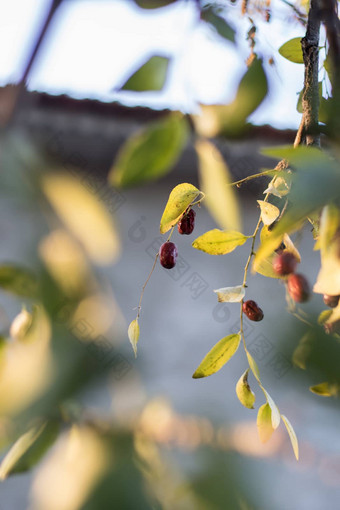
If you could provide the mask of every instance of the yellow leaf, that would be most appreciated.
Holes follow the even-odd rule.
[[[293,428],[290,422],[286,416],[282,415],[281,416],[283,421],[285,425],[289,435],[293,449],[296,460],[299,460],[299,449],[297,437]]]
[[[0,470],[0,480],[4,480],[10,475],[27,471],[35,465],[55,441],[58,435],[60,428],[60,424],[56,419],[42,422],[31,428],[18,438],[4,458],[1,463]]]
[[[292,179],[291,173],[286,171],[282,171],[275,176],[269,184],[267,188],[263,193],[265,194],[269,193],[280,198],[287,195],[290,191]]]
[[[329,205],[323,208],[320,221],[320,245],[321,267],[313,291],[317,293],[332,295],[340,295],[340,265],[339,250],[340,242],[339,237],[336,233],[340,227],[340,212],[334,205]]]
[[[89,191],[84,186],[81,182],[70,175],[64,174],[50,174],[43,177],[42,182],[43,191],[58,215],[63,222],[83,246],[90,258],[96,263],[103,265],[110,263],[116,259],[120,251],[120,243],[111,218],[109,214],[99,200]]]
[[[137,356],[137,343],[139,339],[140,334],[140,330],[138,322],[138,319],[134,319],[130,324],[128,328],[128,335],[129,339],[134,351],[135,357]]]
[[[247,349],[246,353],[248,361],[249,366],[254,376],[260,384],[260,375],[258,366],[254,359],[251,355]]]
[[[274,430],[279,426],[280,422],[280,413],[275,403],[269,394],[264,388],[263,391],[266,397],[267,401],[271,409],[271,416],[272,426]]]
[[[242,300],[245,295],[245,289],[243,285],[238,285],[240,286],[228,287],[222,288],[214,290],[215,293],[217,293],[219,302],[238,302],[242,301]]]
[[[299,252],[295,246],[291,239],[287,233],[285,233],[283,237],[283,242],[285,245],[285,251],[288,252],[292,253],[294,255],[298,262],[301,262],[301,256]]]
[[[182,215],[188,207],[198,196],[200,192],[196,187],[188,183],[183,183],[178,185],[171,191],[170,195],[162,216],[160,224],[160,230],[161,234],[165,233],[177,223]]]
[[[257,425],[259,437],[261,442],[264,443],[269,440],[271,436],[274,431],[272,424],[271,414],[272,414],[270,406],[267,402],[260,407],[258,411],[257,420]]]
[[[235,353],[239,346],[241,337],[240,334],[233,334],[228,336],[221,339],[208,353],[204,358],[195,372],[192,377],[195,379],[200,378],[206,377],[215,373],[221,369],[231,358]]]
[[[207,232],[201,236],[196,239],[192,244],[193,247],[200,250],[213,255],[221,255],[226,254],[231,252],[238,246],[242,245],[246,242],[249,237],[235,231],[222,231],[218,229],[214,229]]]
[[[221,228],[240,230],[241,224],[239,206],[233,189],[230,185],[231,180],[229,170],[221,154],[213,144],[205,140],[201,140],[195,143],[199,161],[199,167],[200,187],[205,195],[205,199],[204,203],[212,216]]]
[[[248,377],[249,369],[247,369],[242,375],[237,383],[236,388],[236,393],[238,398],[243,406],[250,409],[254,409],[255,395],[250,388],[248,381]]]
[[[325,382],[309,387],[310,391],[320,396],[328,397],[335,396],[338,394],[338,389],[337,385],[333,385],[327,382]]]
[[[261,213],[261,219],[264,225],[270,225],[279,217],[280,211],[276,206],[268,202],[263,201],[261,200],[257,200],[258,204],[260,205]]]

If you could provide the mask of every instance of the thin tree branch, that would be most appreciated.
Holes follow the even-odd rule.
[[[13,121],[20,107],[25,96],[27,80],[34,64],[38,53],[55,14],[58,8],[61,4],[63,0],[52,0],[49,10],[39,32],[36,40],[33,45],[21,78],[16,88],[12,88],[15,95],[13,102],[11,111],[10,111],[6,120],[7,125]]]

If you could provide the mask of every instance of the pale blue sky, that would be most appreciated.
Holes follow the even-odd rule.
[[[145,11],[135,8],[133,3],[128,0],[68,0],[60,9],[40,54],[29,81],[29,88],[47,91],[54,94],[67,93],[78,98],[90,97],[108,101],[118,99],[129,105],[144,104],[158,108],[166,106],[192,111],[199,102],[229,102],[235,93],[235,86],[245,70],[244,62],[249,51],[245,35],[250,26],[247,18],[240,18],[239,5],[229,7],[228,20],[241,28],[237,49],[214,34],[197,19],[197,13],[192,2],[183,1],[166,8],[153,11]],[[0,45],[5,51],[0,52],[0,84],[17,80],[30,47],[31,38],[49,4],[48,0],[0,0]],[[297,92],[301,91],[303,80],[303,66],[291,63],[276,54],[276,69],[267,67],[270,78],[270,92],[262,107],[254,115],[252,119],[255,123],[271,123],[278,127],[297,127],[300,117],[296,110]],[[113,93],[112,89],[122,83],[136,63],[155,53],[173,56],[168,83],[162,93]],[[286,24],[287,8],[280,0],[273,0],[279,18],[270,24],[258,22],[260,44],[257,50],[266,62],[283,42],[292,37],[303,35],[303,27],[296,23]]]

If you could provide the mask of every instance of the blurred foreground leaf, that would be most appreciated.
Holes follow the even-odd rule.
[[[177,1],[178,0],[134,0],[137,5],[142,8],[147,9],[154,9],[163,7],[168,5]]]
[[[39,461],[55,441],[60,431],[60,422],[56,420],[50,420],[32,428],[21,436],[14,444],[1,463],[0,468],[0,479],[3,480],[10,475],[27,471],[39,462]]]
[[[36,293],[37,289],[37,283],[36,279],[32,273],[26,269],[10,264],[2,264],[0,267],[0,288],[19,296],[29,297],[33,297]]]
[[[201,11],[201,19],[203,20],[213,27],[220,36],[228,41],[235,42],[235,32],[223,17],[216,13],[216,10],[213,5],[209,5]]]
[[[326,397],[337,396],[338,392],[338,388],[339,389],[337,385],[326,382],[324,382],[316,385],[312,386],[309,388],[311,392],[317,394],[317,395]]]
[[[158,121],[151,123],[137,132],[127,140],[121,148],[109,174],[109,181],[113,186],[124,187],[135,185],[162,177],[171,170],[179,158],[187,142],[189,131],[187,120],[178,114],[174,113]]]
[[[93,262],[102,265],[109,264],[116,260],[120,251],[120,242],[111,217],[101,202],[88,190],[84,186],[80,181],[67,174],[47,174],[42,179],[42,186],[45,194],[62,221],[80,242]]]
[[[323,208],[320,220],[319,239],[321,262],[321,267],[313,291],[317,293],[335,296],[340,295],[340,260],[339,256],[340,240],[339,234],[340,230],[340,210],[334,204],[329,204]]]
[[[194,117],[194,121],[198,132],[201,136],[213,137],[220,133],[227,135],[234,136],[238,134],[244,129],[247,118],[257,109],[264,99],[267,94],[268,88],[267,80],[261,60],[255,59],[242,78],[239,84],[235,99],[229,105],[202,105],[200,115]]]
[[[277,248],[281,241],[284,233],[288,233],[296,230],[302,226],[303,222],[307,220],[308,216],[327,203],[340,197],[340,178],[339,163],[318,149],[313,147],[301,147],[296,148],[288,147],[273,148],[264,150],[263,153],[271,157],[288,160],[295,170],[291,190],[289,196],[289,206],[278,223],[274,227],[272,231],[272,235],[261,244],[254,260],[254,270],[258,263],[269,255]]]
[[[148,60],[134,73],[130,77],[119,90],[126,90],[139,92],[150,91],[160,91],[164,86],[166,80],[169,63],[169,58],[161,56],[153,56]]]
[[[205,195],[204,203],[212,216],[221,228],[240,230],[241,226],[240,212],[238,202],[233,187],[230,186],[231,180],[231,176],[227,165],[218,149],[211,143],[205,140],[198,140],[195,145],[199,160],[199,171],[200,187]]]

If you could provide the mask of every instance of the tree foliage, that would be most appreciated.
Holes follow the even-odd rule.
[[[268,4],[244,1],[238,10],[249,20],[247,69],[239,83],[233,101],[223,105],[201,105],[200,114],[173,112],[137,131],[122,146],[109,174],[108,183],[121,188],[140,185],[165,176],[178,161],[189,140],[193,142],[197,157],[199,187],[182,182],[169,191],[169,198],[160,214],[160,233],[168,243],[178,223],[183,220],[191,209],[205,205],[217,226],[193,240],[192,247],[207,254],[224,257],[244,244],[249,252],[237,285],[223,281],[215,291],[218,302],[240,307],[239,332],[226,331],[222,340],[207,339],[205,355],[193,375],[194,379],[205,378],[222,369],[243,349],[244,367],[236,384],[236,396],[246,409],[257,407],[257,424],[260,441],[267,442],[282,422],[288,433],[295,457],[299,457],[298,441],[293,426],[274,401],[262,381],[261,369],[250,352],[244,325],[244,315],[255,321],[261,320],[256,304],[248,299],[248,271],[283,282],[287,300],[287,309],[308,328],[296,343],[292,361],[302,370],[315,369],[327,378],[311,385],[311,393],[326,397],[337,396],[340,385],[338,370],[340,309],[340,196],[339,135],[340,83],[339,22],[334,1],[311,0],[311,5],[291,6],[291,13],[303,27],[306,36],[289,40],[278,49],[279,56],[304,66],[305,77],[297,108],[303,114],[294,145],[264,149],[262,153],[278,160],[277,166],[233,182],[227,163],[215,143],[216,137],[239,137],[248,132],[250,115],[259,108],[268,93],[268,66],[256,46],[258,16],[269,21],[275,13]],[[176,474],[165,470],[154,429],[154,416],[171,416],[163,408],[144,414],[137,427],[123,427],[87,414],[79,403],[82,392],[108,374],[124,375],[129,368],[126,358],[116,351],[118,332],[112,327],[109,339],[103,336],[119,313],[115,300],[102,280],[100,267],[115,263],[122,248],[116,224],[100,200],[84,186],[77,171],[67,173],[49,169],[38,150],[12,126],[24,96],[24,86],[46,31],[61,1],[54,2],[16,92],[13,111],[1,135],[2,170],[5,193],[19,197],[39,219],[36,238],[30,240],[29,251],[35,255],[30,268],[10,261],[0,265],[0,287],[4,293],[12,293],[22,309],[0,338],[0,424],[7,431],[2,440],[7,453],[0,467],[1,478],[30,469],[51,451],[38,470],[32,498],[34,510],[112,508],[112,500],[120,508],[176,508]],[[307,289],[296,289],[297,275],[281,274],[274,264],[275,258],[289,252],[299,262],[301,257],[291,237],[307,225],[311,225],[316,250],[320,250],[320,271],[313,285],[314,292],[333,297],[334,308],[320,311],[318,319],[308,316],[296,296],[309,294]],[[209,468],[186,491],[192,508],[207,508],[212,500],[217,508],[242,508],[231,475],[221,502],[218,490],[207,495],[205,488],[211,481],[211,472],[218,480],[222,461]],[[227,44],[238,45],[238,24],[229,17],[230,2],[207,2],[196,0],[197,20]],[[166,82],[172,57],[155,54],[135,68],[120,87],[124,90],[159,91]],[[253,232],[242,232],[238,188],[259,177],[268,179],[262,196],[258,197],[258,219]],[[143,347],[142,299],[148,282],[158,261],[158,253],[143,287],[136,313],[126,333],[136,355]],[[134,0],[137,7],[150,14],[155,9],[166,9],[177,0]],[[326,40],[322,48],[319,40],[320,22],[325,26]],[[53,495],[44,489],[51,478],[55,481]],[[255,398],[254,385],[259,388],[262,398]],[[320,348],[320,339],[328,338]]]

